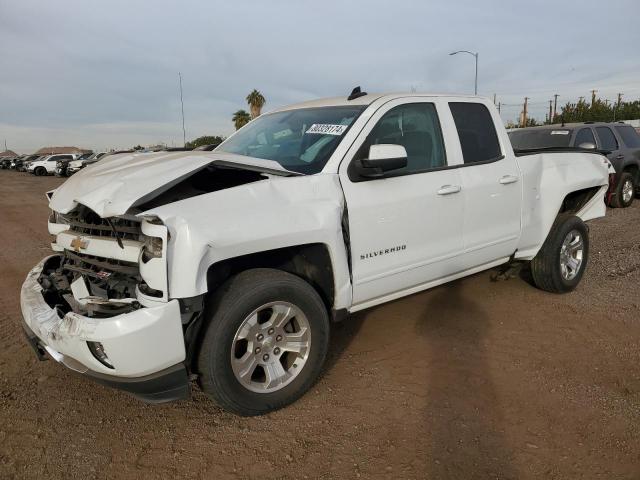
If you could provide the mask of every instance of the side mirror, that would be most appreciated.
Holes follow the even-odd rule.
[[[585,142],[578,145],[578,148],[588,150],[596,150],[596,146],[594,143],[590,142]]]
[[[359,160],[355,162],[358,175],[365,178],[383,178],[385,172],[399,169],[407,166],[407,155],[405,147],[401,145],[391,144],[379,144],[370,146],[368,159]]]

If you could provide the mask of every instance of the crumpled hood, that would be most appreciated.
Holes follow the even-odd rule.
[[[151,198],[152,194],[162,192],[192,173],[211,164],[232,165],[251,170],[280,175],[291,175],[296,173],[287,171],[274,161],[257,159],[223,152],[162,152],[158,153],[142,153],[120,154],[108,157],[83,169],[71,177],[53,193],[49,205],[51,209],[61,213],[68,213],[79,204],[87,206],[103,218],[125,214],[138,200]]]

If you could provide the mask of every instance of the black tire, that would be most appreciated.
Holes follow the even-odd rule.
[[[301,397],[316,381],[321,371],[328,348],[330,326],[328,312],[321,298],[313,287],[297,276],[275,269],[252,269],[240,273],[229,280],[208,300],[205,316],[206,325],[197,360],[200,386],[205,393],[226,410],[245,416],[260,415],[284,407]],[[275,301],[281,301],[293,304],[303,312],[308,321],[312,338],[307,359],[301,370],[293,380],[278,390],[267,393],[260,393],[249,390],[238,380],[233,372],[231,361],[231,353],[236,333],[249,314],[264,305]]]
[[[43,176],[47,173],[45,168],[43,167],[36,167],[34,171],[34,174],[37,176]]]
[[[615,208],[624,208],[629,207],[632,203],[636,194],[634,180],[632,174],[628,172],[623,172],[621,175],[611,199],[611,206]],[[632,190],[630,197],[626,202],[623,195],[625,184],[629,185]]]
[[[589,253],[589,239],[587,226],[579,217],[569,214],[560,214],[556,219],[542,247],[536,256],[531,262],[531,271],[535,285],[542,290],[554,293],[564,293],[574,290],[579,283],[587,266]],[[564,240],[573,231],[579,232],[583,241],[582,260],[574,277],[570,279],[565,278],[562,273],[561,264],[561,252]]]

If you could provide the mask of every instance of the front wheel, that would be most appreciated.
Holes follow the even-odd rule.
[[[284,407],[302,396],[318,378],[327,352],[329,337],[329,317],[324,303],[314,288],[299,277],[282,271],[269,269],[253,269],[241,273],[229,280],[209,302],[206,315],[208,323],[200,348],[197,366],[201,388],[223,408],[242,415],[259,415]]]
[[[535,285],[540,289],[555,293],[563,293],[571,291],[576,288],[582,277],[587,264],[589,251],[589,243],[588,230],[585,224],[579,217],[569,214],[560,214],[556,219],[542,247],[536,256],[531,262],[531,271]]]
[[[38,167],[34,170],[34,174],[37,176],[42,176],[46,175],[47,172],[45,168],[43,167]]]

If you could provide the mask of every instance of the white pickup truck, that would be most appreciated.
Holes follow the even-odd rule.
[[[243,415],[261,414],[287,405],[308,390],[321,371],[328,346],[330,325],[351,313],[515,260],[530,260],[535,285],[553,293],[575,289],[585,270],[589,252],[588,230],[584,222],[605,215],[604,196],[608,186],[608,161],[598,154],[573,152],[515,155],[499,116],[491,102],[479,97],[414,94],[373,95],[355,91],[348,97],[319,100],[288,107],[256,118],[212,151],[116,155],[80,171],[48,196],[51,214],[48,226],[55,254],[42,260],[28,275],[21,292],[24,329],[39,358],[49,357],[102,383],[122,389],[152,403],[189,397],[193,380],[222,407]]]

